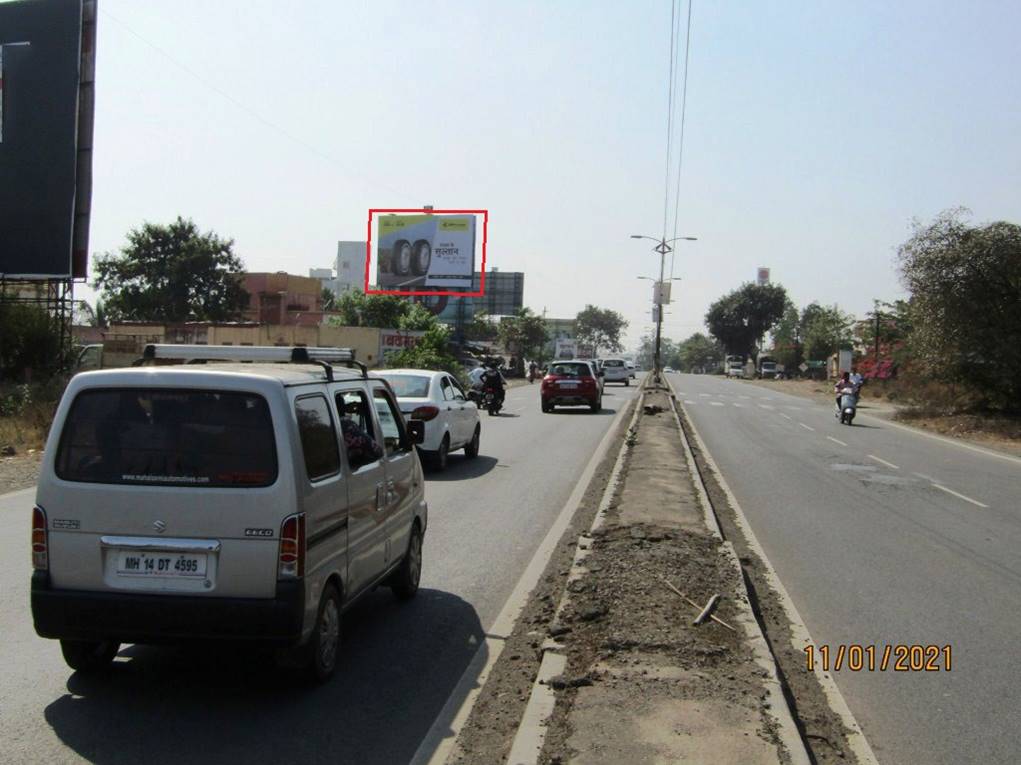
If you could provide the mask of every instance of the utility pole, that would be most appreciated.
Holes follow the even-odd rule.
[[[652,249],[660,254],[660,272],[654,296],[654,311],[656,315],[656,334],[654,356],[654,377],[658,380],[662,374],[661,351],[661,343],[662,327],[665,260],[665,255],[674,249],[669,245],[678,240],[697,241],[697,237],[683,236],[668,240],[662,237],[658,238],[642,235],[630,235],[633,239],[644,238],[657,242],[657,246]]]

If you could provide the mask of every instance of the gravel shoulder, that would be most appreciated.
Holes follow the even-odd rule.
[[[5,457],[0,457],[0,494],[3,494],[34,486],[38,479],[42,455],[41,450]]]

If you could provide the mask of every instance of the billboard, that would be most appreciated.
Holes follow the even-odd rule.
[[[758,286],[764,286],[768,284],[770,280],[770,269],[766,267],[759,267],[757,270],[757,278],[756,282]]]
[[[485,210],[374,209],[369,211],[369,240],[366,246],[365,291],[369,294],[429,295],[440,294],[482,296],[484,292],[486,234],[489,213]],[[478,285],[474,284],[477,214],[482,214],[482,275]],[[376,258],[378,289],[373,289],[369,284],[373,254]],[[376,217],[377,230],[373,232],[373,217]]]
[[[90,193],[95,22],[95,0],[18,0],[0,3],[0,227],[0,273],[6,277],[49,278],[85,277]]]
[[[378,359],[382,362],[392,355],[405,349],[415,347],[425,332],[414,330],[381,329],[379,336],[380,345]]]

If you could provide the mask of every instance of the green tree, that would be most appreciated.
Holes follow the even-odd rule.
[[[785,289],[779,285],[746,283],[739,288],[724,296],[711,305],[705,319],[711,333],[729,354],[754,355],[757,346],[766,332],[782,317],[787,300]]]
[[[61,346],[58,326],[48,312],[35,305],[0,302],[0,361],[0,379],[22,379],[27,370],[36,373],[53,373],[66,366],[67,359]]]
[[[242,261],[233,251],[233,241],[221,238],[213,232],[201,233],[194,222],[180,218],[167,225],[147,223],[127,234],[128,242],[119,255],[108,253],[98,258],[95,265],[96,277],[93,286],[102,290],[106,312],[111,319],[174,322],[193,320],[223,321],[237,319],[247,305],[249,297],[242,287],[240,275],[244,268]]]
[[[463,369],[450,349],[450,329],[437,321],[419,340],[415,346],[404,349],[388,357],[387,366],[394,368],[409,368],[447,371],[462,379]]]
[[[596,355],[601,350],[607,350],[613,352],[618,352],[622,350],[621,336],[628,324],[621,314],[610,309],[602,309],[587,303],[585,308],[577,314],[575,334],[579,342],[592,345]]]
[[[1021,411],[1021,225],[999,221],[976,227],[965,222],[968,211],[962,208],[944,211],[928,227],[916,223],[912,237],[897,250],[902,282],[910,294],[912,325],[909,340],[913,365],[932,378],[971,387],[986,406]]]
[[[724,356],[723,350],[717,342],[701,333],[695,333],[678,345],[675,354],[677,363],[676,367],[686,372],[691,372],[695,370],[710,371],[716,371]]]
[[[802,363],[803,359],[800,314],[793,302],[786,299],[783,314],[772,330],[772,355],[778,363],[783,365],[786,371],[792,372]]]
[[[331,318],[330,324],[342,326],[359,326],[385,328],[398,328],[401,320],[411,309],[412,304],[396,296],[390,295],[370,295],[354,290],[348,290],[337,300],[336,309],[340,316]]]
[[[498,336],[501,343],[519,359],[519,367],[523,368],[523,357],[537,358],[541,353],[549,338],[547,329],[542,317],[536,315],[526,306],[517,311],[515,315],[503,318],[498,326]]]
[[[435,315],[420,303],[412,303],[405,314],[400,317],[397,328],[404,330],[424,331],[432,328],[438,324],[438,320]]]
[[[322,310],[324,311],[331,312],[337,310],[337,297],[332,290],[324,287],[321,292],[321,296]]]
[[[499,335],[498,325],[489,319],[488,315],[484,312],[478,312],[473,315],[472,321],[465,326],[464,331],[464,335],[467,340],[476,341],[492,341],[497,339]]]
[[[800,333],[803,341],[804,357],[810,360],[825,360],[842,348],[852,347],[854,319],[836,306],[825,307],[813,302],[802,311]]]

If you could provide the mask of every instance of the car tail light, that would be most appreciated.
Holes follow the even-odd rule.
[[[32,523],[32,565],[35,570],[48,570],[48,540],[47,523],[45,511],[38,506],[33,508]]]
[[[278,578],[285,579],[301,578],[304,574],[306,549],[305,517],[304,512],[286,517],[281,525],[278,564]]]
[[[411,419],[416,419],[424,421],[428,421],[433,419],[438,416],[440,409],[435,406],[428,405],[415,408],[410,415]]]
[[[555,382],[558,378],[558,376],[553,374],[547,374],[542,380],[542,386],[545,387],[550,385]]]

